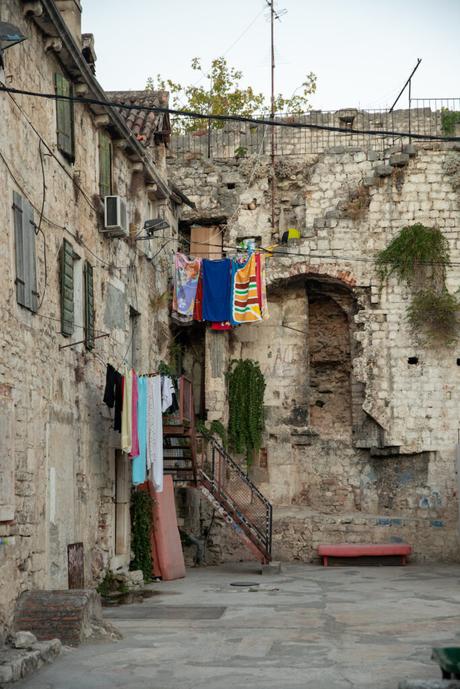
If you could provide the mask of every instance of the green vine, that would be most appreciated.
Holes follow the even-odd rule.
[[[264,411],[263,404],[264,400],[265,382],[264,377],[257,362],[248,359],[244,360],[232,360],[227,375],[229,410],[229,418],[228,433],[230,447],[238,453],[246,453],[248,464],[252,463],[254,452],[261,448],[264,425]]]
[[[228,436],[227,431],[221,421],[216,420],[212,420],[208,428],[205,423],[203,419],[196,419],[196,429],[198,432],[200,434],[208,440],[211,440],[213,436],[217,435],[221,439],[223,447],[226,449],[228,445]]]
[[[435,272],[443,281],[446,267],[450,265],[448,241],[439,229],[427,227],[422,224],[418,223],[411,226],[404,227],[385,249],[377,255],[377,267],[382,281],[395,272],[400,279],[411,283],[415,278],[428,269]]]
[[[429,289],[420,291],[415,294],[409,307],[408,306],[407,318],[413,330],[420,331],[424,331],[428,340],[433,341],[441,340],[446,344],[452,344],[456,339],[458,324],[458,318],[457,313],[459,306],[456,298],[446,290],[439,292]]]
[[[152,522],[152,499],[147,492],[138,490],[132,493],[131,504],[131,529],[132,533],[131,546],[134,556],[130,564],[130,570],[142,570],[145,582],[152,579],[152,559],[150,537]]]
[[[402,280],[408,283],[413,292],[412,301],[407,311],[407,319],[413,331],[423,334],[428,341],[449,344],[456,339],[458,325],[457,310],[459,306],[456,297],[448,292],[445,285],[446,269],[450,264],[449,247],[448,241],[439,229],[427,227],[419,223],[411,226],[404,227],[386,248],[377,255],[377,270],[383,283],[393,272]]]
[[[457,124],[460,124],[460,111],[452,111],[447,108],[441,108],[441,128],[445,136],[455,135],[455,128]]]

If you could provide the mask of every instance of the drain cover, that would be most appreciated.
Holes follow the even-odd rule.
[[[259,583],[257,582],[234,582],[230,583],[231,586],[240,587],[250,587],[259,586]]]
[[[143,604],[141,605],[131,605],[114,608],[109,608],[104,611],[104,617],[112,619],[128,620],[155,619],[160,620],[165,619],[188,620],[206,620],[219,619],[227,609],[222,606],[159,606]]]

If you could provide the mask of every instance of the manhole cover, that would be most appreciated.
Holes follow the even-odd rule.
[[[259,586],[259,583],[257,582],[234,582],[230,583],[231,586],[240,587],[250,587]]]
[[[107,609],[104,614],[105,617],[112,619],[140,620],[149,619],[153,619],[160,620],[164,619],[187,620],[208,620],[219,619],[227,609],[222,606],[151,606],[144,604],[142,605],[133,605]]]

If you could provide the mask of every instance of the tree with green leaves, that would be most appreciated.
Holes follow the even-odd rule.
[[[192,69],[202,75],[200,80],[194,84],[185,86],[181,84],[157,75],[156,79],[148,78],[146,86],[146,90],[164,90],[170,92],[170,108],[210,115],[230,115],[250,117],[256,113],[269,114],[271,107],[262,93],[256,93],[251,86],[244,88],[240,84],[244,72],[228,65],[227,61],[223,56],[213,60],[209,70],[204,69],[199,58],[193,58],[191,65]],[[280,113],[300,114],[310,109],[309,98],[316,90],[317,77],[310,71],[301,86],[302,91],[296,95],[297,89],[289,99],[278,93],[275,99],[275,112]],[[198,130],[206,126],[206,120],[185,118],[182,123],[175,122],[176,129],[188,131]],[[213,121],[212,126],[217,129],[223,127],[223,122]]]

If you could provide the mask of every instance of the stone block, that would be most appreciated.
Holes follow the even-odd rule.
[[[10,663],[6,663],[8,664],[1,664],[0,667],[0,683],[8,683],[13,681],[13,669]]]
[[[363,186],[368,187],[374,186],[376,184],[376,180],[375,177],[370,176],[366,176],[365,178],[364,176],[363,183],[362,181]]]
[[[32,633],[28,631],[19,631],[14,634],[13,639],[13,646],[18,649],[31,648],[37,641],[36,636]]]
[[[374,170],[374,174],[379,177],[386,177],[391,175],[393,170],[392,166],[388,165],[378,165]]]
[[[416,156],[417,151],[414,145],[412,144],[407,144],[403,146],[403,152],[407,154],[411,158]]]
[[[406,153],[397,153],[399,154],[394,154],[390,156],[389,163],[391,166],[396,167],[404,167],[408,164],[409,160],[409,155]]]
[[[368,150],[367,157],[368,161],[372,162],[377,161],[381,159],[381,153],[377,151],[371,150],[369,152]]]
[[[50,663],[61,653],[62,647],[61,641],[58,639],[53,639],[48,641],[38,642],[33,645],[33,650],[38,651],[43,662]]]

